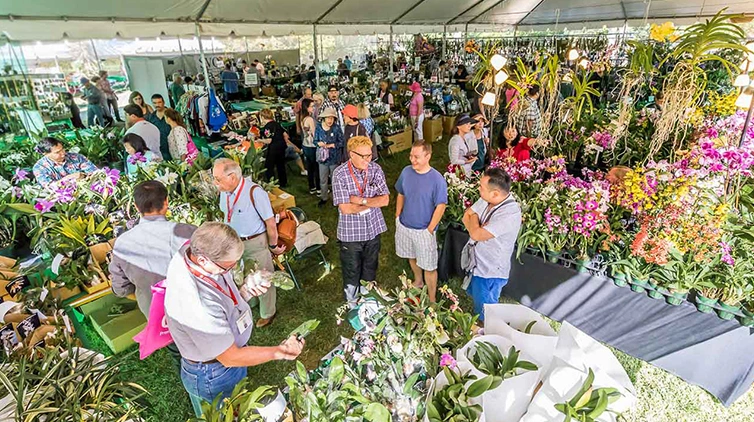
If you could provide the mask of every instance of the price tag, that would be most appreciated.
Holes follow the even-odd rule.
[[[8,324],[0,328],[0,342],[2,345],[7,355],[11,352],[19,342],[19,340],[11,324]]]

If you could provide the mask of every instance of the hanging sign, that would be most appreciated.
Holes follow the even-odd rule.
[[[257,73],[253,72],[249,72],[244,75],[245,76],[244,81],[245,85],[250,86],[259,86],[259,76]]]

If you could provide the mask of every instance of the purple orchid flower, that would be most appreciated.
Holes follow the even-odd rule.
[[[24,181],[28,179],[29,172],[21,168],[16,168],[14,173],[13,180],[17,183]]]
[[[55,202],[42,199],[38,199],[35,205],[35,209],[39,212],[41,213],[45,213],[49,212],[52,208],[54,206]]]

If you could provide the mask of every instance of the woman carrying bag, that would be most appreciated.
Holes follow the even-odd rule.
[[[316,157],[319,164],[319,168],[321,191],[320,200],[317,206],[321,207],[327,203],[328,198],[329,178],[341,161],[341,151],[344,145],[343,132],[337,123],[338,113],[332,108],[325,108],[320,114],[321,125],[318,126],[315,133],[314,142],[317,146]]]

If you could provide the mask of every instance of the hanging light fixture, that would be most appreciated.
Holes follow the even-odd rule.
[[[733,86],[738,87],[744,87],[748,85],[751,81],[748,75],[749,74],[744,73],[737,76],[733,84]]]
[[[575,49],[573,48],[571,49],[570,49],[567,56],[568,60],[572,61],[576,60],[579,56],[579,52]]]
[[[495,74],[494,81],[496,85],[501,85],[507,80],[509,76],[504,70],[501,70]]]
[[[491,107],[495,105],[496,101],[496,97],[495,93],[491,92],[486,92],[482,99],[482,104]]]
[[[747,109],[751,106],[752,98],[754,92],[754,88],[750,87],[747,87],[740,93],[735,103],[735,107]]]
[[[507,59],[499,54],[496,54],[491,57],[490,62],[491,65],[495,71],[499,71],[500,70],[504,67],[507,62]]]
[[[748,59],[750,62],[754,61],[754,42],[750,42],[745,46],[749,51],[748,55]]]

